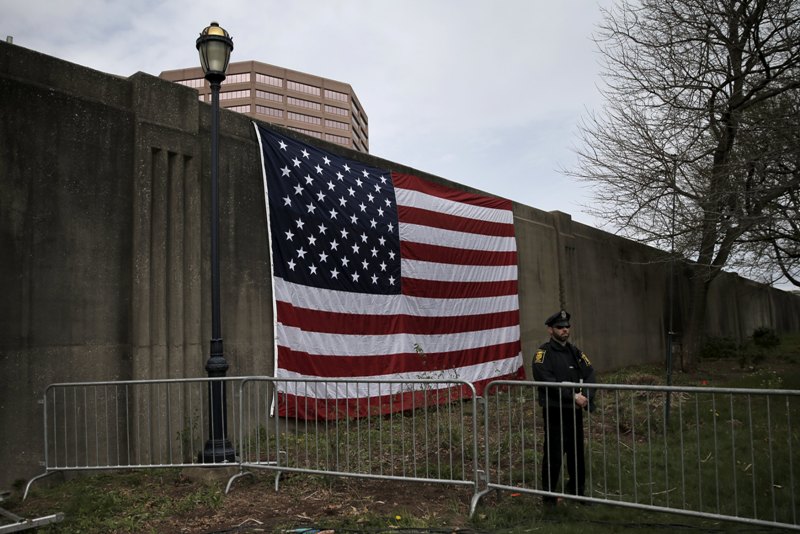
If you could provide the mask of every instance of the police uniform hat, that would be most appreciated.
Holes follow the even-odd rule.
[[[569,323],[571,315],[564,310],[560,310],[560,311],[552,315],[546,319],[545,324],[546,326],[550,327],[565,326],[569,326]]]

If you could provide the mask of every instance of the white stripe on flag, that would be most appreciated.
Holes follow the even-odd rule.
[[[461,249],[467,251],[474,250],[487,251],[510,252],[516,251],[516,242],[514,237],[502,237],[476,234],[443,229],[409,223],[399,223],[401,241],[443,246]]]
[[[513,281],[517,280],[517,265],[499,266],[459,265],[438,263],[423,261],[402,259],[401,266],[403,277],[428,280],[462,282],[482,282]]]
[[[425,317],[449,317],[472,315],[478,312],[483,314],[513,311],[520,309],[517,294],[479,298],[448,299],[447,305],[443,307],[441,299],[404,296],[400,295],[384,295],[362,294],[305,286],[286,281],[277,276],[274,280],[275,301],[289,302],[298,307],[322,311],[354,314],[390,316],[408,314]]]

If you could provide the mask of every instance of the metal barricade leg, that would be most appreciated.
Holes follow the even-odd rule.
[[[29,480],[26,486],[24,491],[22,500],[24,501],[26,499],[29,492],[30,488],[35,481],[50,475],[54,472],[52,471],[48,471],[44,473],[36,476]]]
[[[33,519],[26,519],[0,507],[0,515],[13,522],[5,525],[0,525],[0,533],[4,534],[13,532],[17,532],[34,528],[61,521],[64,519],[64,515],[61,513],[54,514]],[[0,502],[4,501],[10,492],[2,492],[0,495]],[[46,475],[41,475],[39,478]]]

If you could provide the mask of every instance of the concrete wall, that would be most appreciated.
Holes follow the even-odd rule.
[[[54,382],[203,376],[210,335],[209,210],[210,108],[190,89],[139,73],[125,80],[0,42],[0,251],[0,289],[4,297],[0,306],[0,449],[5,455],[0,487],[41,472],[38,462],[43,458],[41,408],[37,403],[47,385]],[[526,362],[545,336],[542,321],[563,304],[573,313],[575,341],[584,348],[601,371],[634,363],[664,361],[668,308],[667,265],[651,262],[653,250],[572,221],[570,215],[514,204],[518,245],[522,339]],[[258,148],[249,118],[222,110],[220,149],[220,228],[222,332],[231,375],[272,374],[272,307],[264,202]],[[781,331],[800,331],[800,298],[726,274],[711,289],[708,332],[741,339],[758,326],[770,326]],[[310,139],[305,140],[375,166],[389,167],[461,187],[411,168]],[[676,291],[677,321],[686,314],[687,275],[682,274]]]

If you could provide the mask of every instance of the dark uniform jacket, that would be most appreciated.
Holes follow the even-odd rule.
[[[563,346],[552,339],[540,346],[534,357],[532,367],[535,381],[560,382],[569,382],[589,384],[596,383],[595,372],[587,356],[580,349],[568,342]],[[538,398],[540,405],[550,408],[572,407],[577,409],[574,399],[575,393],[582,392],[589,400],[588,409],[593,411],[594,390],[586,388],[557,388],[540,386]]]

